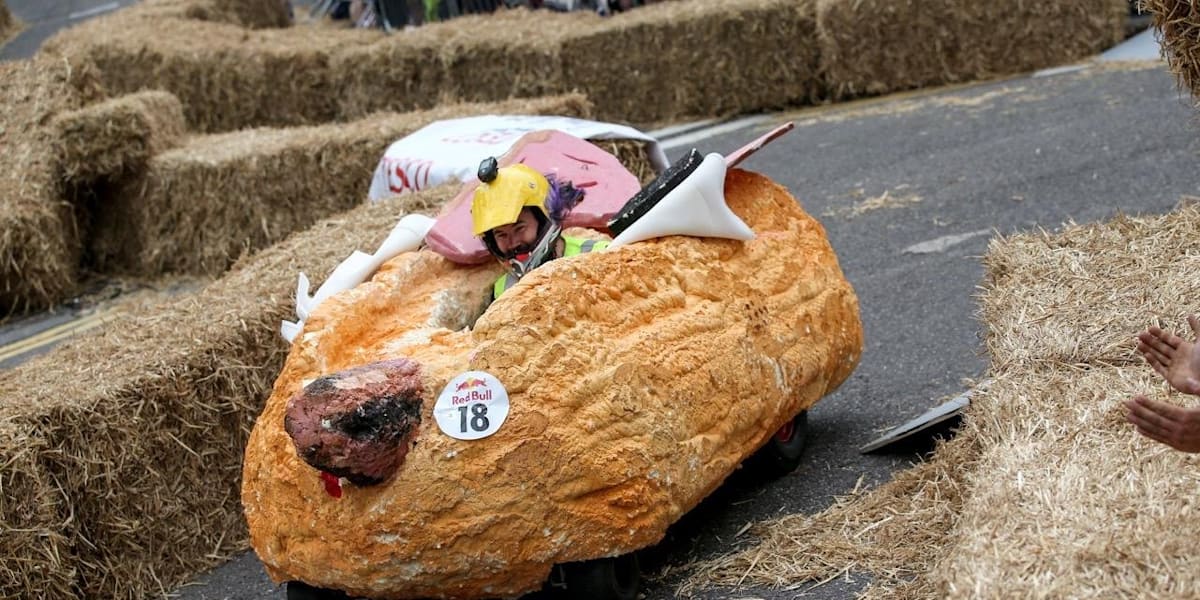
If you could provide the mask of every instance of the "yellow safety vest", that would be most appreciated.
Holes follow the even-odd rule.
[[[564,243],[563,257],[567,257],[590,252],[596,250],[602,250],[608,246],[610,242],[566,236],[562,236]],[[495,281],[493,289],[493,299],[497,298],[520,279],[511,273],[506,273]]]

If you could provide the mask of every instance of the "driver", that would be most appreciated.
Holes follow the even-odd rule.
[[[562,224],[567,215],[585,196],[569,182],[558,182],[552,175],[547,177],[530,167],[520,164],[499,168],[496,158],[490,157],[482,162],[478,171],[480,186],[475,190],[471,209],[474,235],[481,238],[490,253],[506,266],[509,272],[497,279],[493,287],[493,299],[497,298],[527,273],[553,259],[604,249],[608,242],[562,235]]]

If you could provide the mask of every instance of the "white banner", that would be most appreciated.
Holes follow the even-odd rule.
[[[525,133],[542,130],[557,130],[585,139],[632,139],[648,142],[651,162],[659,173],[669,166],[667,156],[656,139],[636,129],[621,125],[565,117],[508,115],[504,116],[489,115],[435,122],[395,142],[386,150],[373,175],[369,195],[371,201],[424,189],[454,181],[466,181],[474,178],[480,162],[490,156],[500,157]]]

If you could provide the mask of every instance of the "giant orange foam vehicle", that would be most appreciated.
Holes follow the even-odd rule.
[[[863,344],[858,304],[822,228],[783,187],[758,174],[732,169],[725,178],[726,203],[757,235],[752,241],[672,236],[554,261],[528,275],[483,312],[498,265],[459,266],[426,249],[404,253],[388,261],[371,280],[328,299],[309,316],[250,438],[244,465],[243,501],[253,546],[274,580],[296,580],[374,598],[508,598],[539,588],[555,564],[626,553],[657,543],[669,526],[703,499],[780,427],[836,388],[854,370]],[[414,419],[403,440],[402,463],[381,484],[343,487],[338,498],[328,492],[318,471],[301,459],[284,423],[288,402],[318,377],[401,357],[413,379]],[[439,393],[455,376],[476,370],[495,376],[507,391],[511,408],[502,426],[491,436],[470,441],[452,438],[438,429],[432,412]]]

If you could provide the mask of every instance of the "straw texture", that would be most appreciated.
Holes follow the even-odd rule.
[[[690,0],[686,2],[664,2],[617,15],[569,38],[563,50],[564,80],[584,91],[596,104],[598,114],[604,119],[645,124],[659,124],[680,119],[726,116],[745,112],[769,110],[811,102],[821,95],[814,3],[808,0]]]
[[[1158,29],[1162,52],[1181,87],[1191,92],[1193,98],[1200,98],[1200,6],[1186,0],[1139,0],[1140,9],[1153,14],[1153,26]]]
[[[181,102],[170,93],[158,91],[148,91],[133,94],[91,105],[78,110],[60,114],[54,119],[54,148],[60,162],[62,177],[77,185],[101,179],[112,179],[142,171],[152,156],[178,145],[187,132]]]
[[[1134,333],[1156,322],[1177,331],[1186,331],[1185,315],[1197,310],[1195,299],[1200,296],[1200,255],[1193,247],[1200,236],[1200,206],[1187,204],[1166,216],[1132,217],[1122,216],[1105,223],[1068,226],[1058,233],[1040,232],[991,241],[985,261],[987,276],[981,301],[981,317],[988,325],[985,342],[995,370],[1020,365],[1039,366],[1065,364],[1141,365],[1141,358],[1135,354]]]
[[[879,94],[919,87],[995,77],[1075,61],[1099,51],[1122,39],[1128,7],[1126,0],[1098,0],[1042,2],[953,0],[819,0],[817,10],[821,68],[834,99],[869,94]]]
[[[93,60],[98,67],[102,83],[114,97],[152,88],[167,91],[181,99],[190,126],[202,132],[227,131],[248,127],[305,125],[333,121],[340,91],[331,84],[330,57],[335,49],[344,49],[378,39],[382,33],[311,27],[250,30],[237,24],[188,17],[196,2],[166,1],[140,3],[56,34],[43,45],[42,53],[64,56],[73,61]]]
[[[75,339],[34,360],[0,375],[0,457],[14,460],[15,473],[6,468],[0,482],[30,493],[14,497],[6,486],[0,521],[6,530],[32,529],[16,537],[0,536],[0,581],[21,595],[37,597],[138,598],[162,594],[245,547],[245,528],[238,499],[240,467],[246,436],[282,365],[287,348],[277,332],[280,320],[292,316],[292,295],[298,270],[320,279],[353,250],[375,248],[402,214],[419,211],[431,214],[455,193],[453,185],[433,190],[361,207],[337,216],[256,255],[198,293],[125,314],[98,331]],[[77,573],[78,597],[70,594],[72,569]]]
[[[55,302],[74,290],[81,245],[72,208],[67,202],[53,149],[53,127],[49,125],[54,115],[77,108],[100,95],[86,66],[72,65],[54,57],[0,64],[0,142],[0,244],[0,316],[29,309],[42,308]]]
[[[893,481],[868,492],[856,491],[819,515],[792,515],[756,526],[760,541],[742,551],[701,565],[683,591],[713,583],[728,585],[749,582],[803,590],[848,572],[874,575],[868,598],[1022,598],[1195,597],[1200,591],[1194,542],[1200,530],[1193,517],[1198,459],[1141,438],[1124,421],[1121,401],[1139,392],[1195,406],[1195,399],[1179,400],[1136,355],[1131,340],[1136,331],[1161,318],[1166,326],[1181,332],[1183,313],[1195,311],[1200,288],[1194,244],[1200,223],[1200,209],[1185,204],[1169,215],[1140,218],[1119,217],[1109,222],[995,239],[989,248],[981,305],[993,360],[988,385],[977,388],[958,436],[941,446],[928,462],[898,474]]]
[[[212,133],[248,127],[302,125],[359,118],[377,111],[407,111],[456,102],[487,102],[581,91],[595,101],[599,119],[647,125],[776,109],[807,103],[1015,73],[1080,59],[1120,39],[1127,11],[1125,0],[1054,1],[1038,3],[937,0],[931,4],[907,0],[697,0],[658,3],[603,19],[585,12],[566,14],[519,9],[455,19],[388,36],[371,31],[314,26],[278,27],[268,0],[255,4],[266,13],[252,12],[248,0],[238,10],[217,10],[230,0],[150,0],[60,34],[46,44],[46,52],[95,59],[111,92],[119,95],[150,87],[178,95],[194,128]]]
[[[69,599],[80,598],[76,585],[77,561],[71,537],[74,530],[73,520],[55,481],[38,459],[49,452],[45,441],[34,437],[21,425],[0,417],[0,506],[0,598],[39,597]]]

